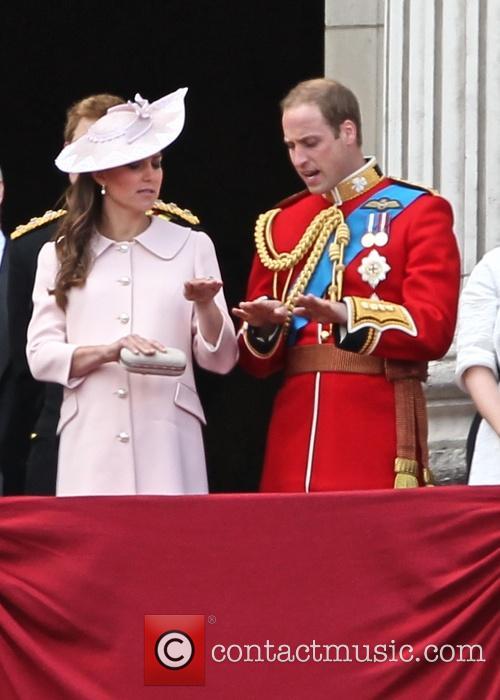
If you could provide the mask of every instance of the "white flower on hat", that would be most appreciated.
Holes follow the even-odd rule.
[[[150,156],[162,150],[176,139],[181,132],[185,121],[184,98],[188,88],[181,88],[152,103],[136,94],[135,100],[110,108],[105,116],[95,122],[81,138],[65,147],[56,159],[56,166],[64,172],[72,173],[95,172],[128,164]]]

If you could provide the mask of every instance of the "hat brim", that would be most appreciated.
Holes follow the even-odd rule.
[[[153,103],[148,130],[132,141],[128,139],[127,130],[123,133],[99,140],[92,139],[89,135],[94,127],[98,127],[103,120],[107,120],[106,125],[109,130],[109,123],[121,119],[110,112],[94,124],[90,130],[76,141],[66,146],[56,158],[55,163],[59,170],[68,173],[77,173],[96,172],[129,164],[151,156],[161,151],[173,142],[182,131],[185,119],[184,97],[188,88],[181,88],[174,93]]]

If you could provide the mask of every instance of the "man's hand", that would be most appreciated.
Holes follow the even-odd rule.
[[[231,310],[233,314],[253,327],[270,328],[277,325],[281,325],[286,321],[288,314],[286,306],[281,302],[277,300],[265,299],[257,299],[253,301],[244,301],[239,303],[238,307]]]
[[[346,305],[342,302],[334,302],[317,297],[311,294],[298,296],[294,312],[295,315],[320,323],[332,323],[345,325],[347,321],[347,312]]]

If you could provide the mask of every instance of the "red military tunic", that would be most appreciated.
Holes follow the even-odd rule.
[[[291,492],[391,488],[394,484],[394,466],[396,455],[396,419],[394,383],[381,374],[308,371],[286,377],[276,398],[269,430],[261,484],[262,491]],[[447,200],[426,191],[390,221],[390,237],[385,245],[362,248],[346,267],[342,297],[350,309],[374,298],[400,305],[408,318],[407,327],[374,327],[369,338],[370,320],[365,324],[363,342],[357,343],[355,330],[340,335],[335,327],[328,335],[323,327],[310,320],[297,334],[294,347],[330,343],[355,353],[370,354],[384,359],[422,361],[437,359],[445,354],[452,340],[455,326],[460,274],[459,252],[452,228],[452,210]],[[293,250],[316,213],[332,205],[325,196],[305,194],[284,206],[272,223],[272,244],[277,254]],[[252,375],[264,377],[283,368],[290,348],[282,332],[274,346],[265,352],[257,350],[245,328],[240,337],[241,364]],[[247,299],[252,300],[262,296],[284,300],[305,261],[301,259],[291,274],[287,271],[272,273],[256,255],[250,274]],[[345,218],[381,190],[395,181],[383,177],[375,185],[338,205]],[[373,288],[362,276],[363,262],[373,248],[375,256],[383,256],[389,268]]]

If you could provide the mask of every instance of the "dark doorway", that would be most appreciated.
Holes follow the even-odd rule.
[[[322,75],[324,48],[324,0],[142,0],[134,4],[102,0],[38,2],[21,2],[3,5],[0,20],[2,110],[0,136],[0,161],[6,185],[2,227],[7,231],[54,206],[67,181],[52,163],[60,148],[65,110],[72,102],[92,93],[109,91],[131,99],[137,91],[151,101],[181,86],[188,86],[186,129],[166,154],[163,198],[192,209],[216,244],[229,306],[243,298],[253,250],[252,230],[257,215],[301,187],[288,162],[281,140],[278,102],[291,86],[303,79]],[[270,406],[277,379],[256,382],[238,370],[226,378],[200,373],[198,381],[209,424],[206,434],[207,454],[212,491],[247,491],[256,489]]]

